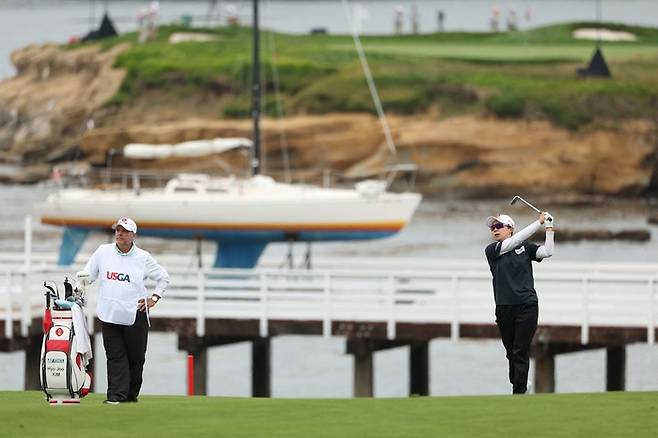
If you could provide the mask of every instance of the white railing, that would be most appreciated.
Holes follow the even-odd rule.
[[[270,320],[321,320],[323,335],[331,336],[331,321],[379,321],[386,324],[388,339],[396,338],[396,323],[437,323],[450,325],[452,339],[459,339],[459,324],[494,324],[494,307],[491,286],[491,277],[485,259],[459,260],[392,258],[313,258],[314,270],[275,269],[281,260],[261,260],[256,270],[194,268],[195,260],[162,254],[156,257],[170,272],[171,282],[165,297],[152,312],[151,318],[187,318],[196,320],[196,335],[204,336],[206,319],[258,319],[260,336],[268,336]],[[535,281],[540,299],[540,324],[581,327],[581,343],[588,344],[590,327],[646,327],[648,343],[654,344],[657,309],[655,287],[658,277],[658,263],[579,263],[550,260],[535,266]],[[14,322],[20,322],[20,336],[26,336],[33,319],[42,315],[44,306],[44,280],[53,280],[61,287],[63,280],[82,268],[89,255],[79,255],[75,264],[68,267],[57,267],[55,254],[32,252],[31,217],[25,217],[24,252],[0,254],[0,320],[4,320],[4,331],[0,337],[14,338]],[[95,291],[89,290],[86,311],[89,325],[93,330]],[[207,261],[212,255],[204,254]]]
[[[164,299],[152,311],[151,318],[183,318],[196,320],[196,334],[203,337],[207,319],[258,319],[260,336],[268,336],[270,320],[310,320],[321,321],[324,336],[331,336],[331,321],[378,321],[386,324],[388,339],[396,338],[396,323],[438,323],[451,325],[453,339],[459,339],[459,324],[494,324],[494,307],[491,288],[491,277],[484,262],[471,261],[460,268],[441,264],[442,269],[426,270],[325,269],[309,271],[259,268],[251,270],[227,269],[189,269],[169,268],[171,282]],[[649,271],[637,272],[629,265],[629,274],[624,274],[624,264],[616,265],[615,273],[583,272],[546,263],[536,270],[535,279],[540,298],[540,325],[577,326],[581,327],[581,343],[588,344],[590,327],[641,327],[646,329],[648,343],[653,344],[657,310],[655,287],[658,276]],[[33,318],[42,315],[44,306],[43,281],[54,279],[60,286],[65,276],[72,276],[76,269],[33,265],[30,272],[0,264],[0,314],[5,323],[4,337],[13,338],[13,322],[20,321],[21,335],[25,336]],[[95,293],[93,287],[88,293],[87,315],[91,323],[94,317]]]

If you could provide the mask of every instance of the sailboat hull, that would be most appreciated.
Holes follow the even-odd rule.
[[[221,246],[238,248],[239,244],[265,247],[268,242],[297,241],[344,241],[382,238],[396,234],[409,222],[422,197],[414,193],[398,194],[383,192],[371,197],[354,190],[281,187],[277,184],[265,190],[248,190],[217,194],[201,193],[164,193],[160,190],[143,191],[139,193],[129,191],[67,190],[51,195],[43,210],[42,223],[67,227],[70,237],[60,252],[60,264],[72,263],[77,249],[70,247],[77,237],[94,230],[107,230],[120,216],[128,216],[138,222],[138,235],[175,239],[203,239],[216,241]],[[225,259],[233,259],[231,267],[251,267],[257,262],[257,254],[242,260],[225,254]],[[218,259],[215,266],[228,266]]]

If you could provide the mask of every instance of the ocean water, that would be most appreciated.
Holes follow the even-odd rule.
[[[510,207],[507,199],[483,201],[425,200],[407,228],[394,238],[369,242],[315,244],[314,254],[330,257],[389,257],[447,259],[480,259],[486,268],[481,251],[488,241],[488,233],[483,223],[487,215],[503,211],[513,215],[518,223],[530,222],[534,217],[521,206]],[[341,337],[324,338],[319,336],[280,336],[272,339],[272,396],[277,397],[352,397],[353,358],[345,353],[345,339]],[[646,243],[602,242],[558,243],[555,257],[562,260],[585,261],[658,261],[658,244],[656,240],[656,226],[647,224],[646,217],[650,208],[643,200],[609,201],[602,205],[566,207],[547,202],[537,204],[554,213],[558,226],[568,228],[603,228],[607,229],[640,228],[651,230],[652,240]],[[511,390],[506,380],[506,361],[501,343],[496,340],[461,340],[435,339],[430,344],[430,392],[435,395],[505,394]],[[186,352],[178,351],[175,333],[151,333],[145,369],[144,394],[185,394]],[[212,395],[247,396],[251,394],[250,366],[251,354],[247,342],[209,349],[208,393]],[[5,251],[22,251],[22,227],[26,213],[38,216],[39,208],[50,189],[46,185],[31,186],[0,186],[0,221],[5,225],[0,237],[0,243]],[[591,351],[559,355],[556,360],[556,391],[561,392],[596,392],[605,390],[605,350]],[[374,392],[376,397],[402,397],[407,395],[409,375],[407,346],[375,353],[374,366]],[[627,348],[627,390],[658,390],[658,347],[635,343]],[[21,390],[24,383],[23,371],[25,356],[23,352],[0,353],[0,390]],[[140,245],[156,254],[173,252],[189,258],[190,266],[194,266],[195,245],[190,242],[174,242],[142,238]],[[35,229],[42,237],[34,242],[39,251],[56,251],[59,244],[59,230],[35,223]],[[100,393],[106,389],[105,360],[100,336],[96,335],[96,388]],[[271,245],[264,256],[283,262],[287,247],[283,245]],[[86,244],[82,251],[91,252],[106,237],[94,237]],[[296,252],[300,261],[302,249],[301,245]]]
[[[353,358],[345,353],[345,339],[338,337],[327,339],[316,336],[281,336],[272,339],[272,396],[279,398],[352,398]],[[508,394],[511,389],[506,380],[507,368],[504,349],[498,340],[474,340],[453,342],[444,338],[430,342],[430,394],[434,396],[481,395]],[[186,353],[176,349],[176,334],[155,333],[150,335],[142,394],[161,395],[184,395],[186,390]],[[247,342],[209,349],[207,387],[209,395],[218,396],[249,397],[251,393],[250,350]],[[556,392],[605,392],[605,350],[591,350],[560,355],[556,359]],[[407,346],[374,353],[374,397],[408,397],[409,366]],[[630,391],[658,391],[658,348],[642,344],[634,344],[627,347],[626,389]],[[25,356],[22,352],[0,353],[0,390],[22,390],[24,383],[23,371]],[[104,393],[106,389],[106,369],[101,336],[97,335],[95,379],[96,392]],[[531,393],[535,366],[532,362],[529,380]]]

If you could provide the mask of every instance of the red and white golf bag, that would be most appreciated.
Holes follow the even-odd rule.
[[[86,368],[92,356],[91,345],[82,308],[84,301],[84,289],[78,287],[74,290],[68,279],[64,279],[65,299],[59,299],[59,293],[56,285],[51,286],[44,282],[46,301],[46,306],[43,325],[44,333],[41,352],[40,375],[42,389],[51,405],[64,404],[78,404],[81,398],[89,393],[91,382],[91,375],[87,373]],[[55,298],[53,304],[51,309],[51,298]]]

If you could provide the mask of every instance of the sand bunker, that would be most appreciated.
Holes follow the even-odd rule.
[[[169,41],[171,44],[175,44],[183,42],[187,42],[191,41],[196,42],[204,42],[215,41],[219,38],[215,35],[204,33],[189,33],[177,32],[170,35]]]
[[[637,37],[631,33],[623,31],[615,31],[606,29],[586,28],[581,28],[573,31],[572,36],[577,39],[597,40],[606,41],[636,41]]]

